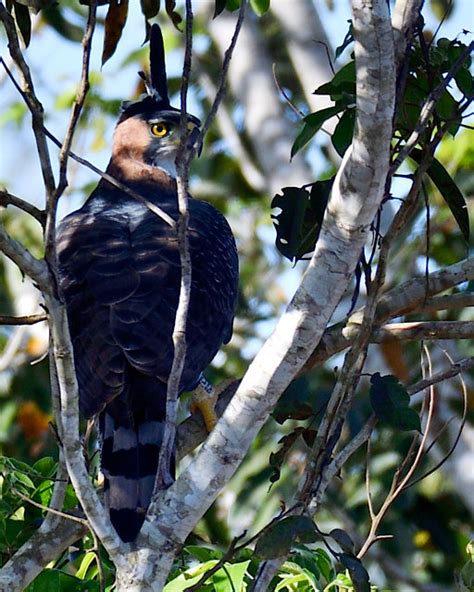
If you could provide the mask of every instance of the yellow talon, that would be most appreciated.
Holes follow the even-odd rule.
[[[191,411],[194,412],[199,411],[203,418],[207,431],[210,432],[216,425],[218,418],[215,411],[215,407],[218,396],[210,384],[202,377],[200,382],[196,388],[192,391]]]

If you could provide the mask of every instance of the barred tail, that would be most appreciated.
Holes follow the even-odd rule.
[[[132,427],[116,426],[116,422],[106,407],[100,418],[100,429],[102,437],[102,456],[101,463],[105,481],[104,486],[106,502],[109,508],[111,522],[122,540],[126,542],[131,542],[136,538],[143,524],[153,491],[164,427],[164,421],[154,420],[136,421]]]

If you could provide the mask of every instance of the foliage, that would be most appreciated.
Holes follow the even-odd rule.
[[[470,70],[471,60],[467,45],[458,39],[452,40],[441,38],[434,44],[427,45],[420,34],[419,43],[412,46],[404,91],[397,107],[398,114],[393,131],[394,147],[392,157],[395,162],[415,129],[422,113],[422,107],[428,96],[437,105],[421,141],[428,141],[435,131],[446,128],[453,138],[460,131],[462,119],[469,116],[465,113],[474,96],[473,78]],[[339,120],[331,137],[332,144],[337,153],[342,157],[352,142],[355,121],[356,89],[356,72],[354,58],[336,73],[331,81],[322,85],[313,92],[317,95],[329,95],[335,106],[317,111],[303,118],[303,125],[295,140],[291,150],[292,157],[305,147],[326,122],[337,115]],[[297,261],[313,249],[319,232],[307,233],[308,220],[296,205],[303,201],[300,196],[306,189],[302,188],[291,188],[293,195],[288,199],[289,188],[284,189],[286,200],[275,195],[272,207],[281,207],[282,211],[275,219],[275,224],[282,220],[287,223],[276,225],[277,235],[276,246],[284,256]],[[435,157],[426,172],[440,192],[451,211],[466,241],[469,241],[469,216],[464,196],[448,172]],[[437,97],[432,94],[448,76],[454,78],[459,93],[446,89]],[[308,215],[320,221],[322,217],[318,203],[311,200],[308,205]],[[410,156],[419,164],[425,155],[420,147],[411,151]],[[339,49],[340,53],[353,42],[351,28]],[[286,221],[291,220],[292,226]]]

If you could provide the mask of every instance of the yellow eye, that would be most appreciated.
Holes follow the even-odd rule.
[[[161,122],[158,123],[155,123],[151,125],[151,132],[155,137],[162,138],[169,134],[169,128],[165,123]]]

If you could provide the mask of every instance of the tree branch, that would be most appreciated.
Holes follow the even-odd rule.
[[[392,21],[394,32],[395,56],[397,66],[397,70],[404,61],[407,49],[411,43],[416,25],[420,16],[423,0],[397,0],[393,13]]]
[[[426,299],[419,310],[416,312],[433,312],[443,310],[463,309],[469,307],[474,307],[474,294],[467,292],[457,293],[448,295],[435,297]],[[429,275],[427,281],[429,281]]]
[[[56,238],[55,234],[56,224],[57,205],[60,198],[68,184],[67,175],[67,167],[70,150],[73,138],[84,104],[90,86],[89,81],[89,67],[92,44],[92,40],[95,28],[97,4],[97,0],[93,0],[89,3],[88,18],[85,31],[82,42],[83,53],[81,77],[78,90],[72,108],[69,122],[63,143],[59,155],[59,182],[57,188],[51,196],[48,204],[45,231],[45,256],[51,266],[56,269]]]
[[[22,272],[30,277],[38,286],[43,292],[50,292],[52,284],[48,268],[44,260],[38,260],[20,243],[8,235],[8,234],[2,225],[0,225],[0,250],[19,267]]]
[[[0,189],[0,207],[8,207],[10,204],[20,209],[34,217],[43,227],[45,223],[45,219],[46,215],[44,211],[37,208],[31,204],[24,200],[14,195],[3,189]]]
[[[428,278],[423,277],[413,278],[400,286],[391,290],[381,297],[376,308],[375,323],[379,325],[393,318],[423,309],[425,302],[429,303],[429,297],[444,291],[462,283],[472,281],[474,277],[474,259],[466,259],[429,275]],[[327,360],[331,356],[343,350],[352,344],[354,337],[353,329],[360,328],[364,313],[365,307],[362,307],[345,320],[329,327],[325,332],[318,346],[311,355],[301,372],[305,372]]]
[[[274,332],[255,358],[227,409],[200,451],[174,484],[166,491],[157,513],[157,528],[171,537],[170,545],[182,542],[231,476],[280,395],[304,363],[320,337],[328,320],[351,278],[371,222],[381,202],[388,166],[395,87],[392,47],[392,34],[387,5],[384,0],[376,0],[370,3],[354,1],[354,25],[356,37],[357,78],[359,93],[356,133],[353,145],[346,155],[343,166],[338,175],[315,252],[301,285]]]
[[[87,532],[87,527],[71,520],[61,519],[55,521],[54,527],[46,531],[41,528],[34,534],[30,538],[9,560],[0,570],[0,590],[12,592],[22,592],[31,581],[52,561],[56,560],[61,553]]]
[[[0,325],[14,326],[19,325],[32,325],[47,320],[47,314],[32,314],[34,315],[22,316],[8,316],[0,315]]]
[[[120,549],[123,544],[112,526],[105,510],[90,480],[83,454],[79,428],[79,396],[74,364],[72,345],[69,334],[66,307],[55,298],[45,294],[46,303],[51,321],[50,326],[55,367],[58,383],[60,399],[60,414],[59,419],[62,449],[70,478],[82,507],[94,531],[98,536],[115,563]]]
[[[237,20],[230,44],[227,50],[225,51],[218,88],[212,105],[201,131],[200,136],[197,143],[199,153],[206,134],[212,123],[217,113],[219,107],[224,98],[227,78],[229,68],[233,53],[241,30],[245,15],[247,0],[241,0]]]
[[[389,324],[373,331],[369,341],[372,343],[379,343],[387,341],[431,340],[458,339],[470,339],[474,338],[474,322],[466,321],[434,321],[432,322],[417,322],[395,323]],[[354,333],[357,335],[359,331],[357,328]]]
[[[434,385],[453,377],[474,367],[474,356],[457,361],[447,370],[433,375],[429,378],[423,379],[407,388],[407,392],[412,396]]]
[[[181,87],[181,106],[180,123],[181,139],[175,161],[177,173],[177,196],[178,208],[177,235],[180,260],[181,275],[179,297],[175,318],[172,337],[174,349],[172,366],[167,383],[166,406],[166,419],[159,457],[153,497],[160,491],[171,485],[174,479],[170,472],[170,468],[175,447],[178,400],[180,391],[181,378],[183,373],[186,353],[186,325],[190,301],[192,274],[192,270],[188,231],[189,214],[188,207],[189,167],[194,153],[188,147],[187,122],[187,98],[192,60],[192,36],[193,16],[191,0],[186,0],[185,54]]]

